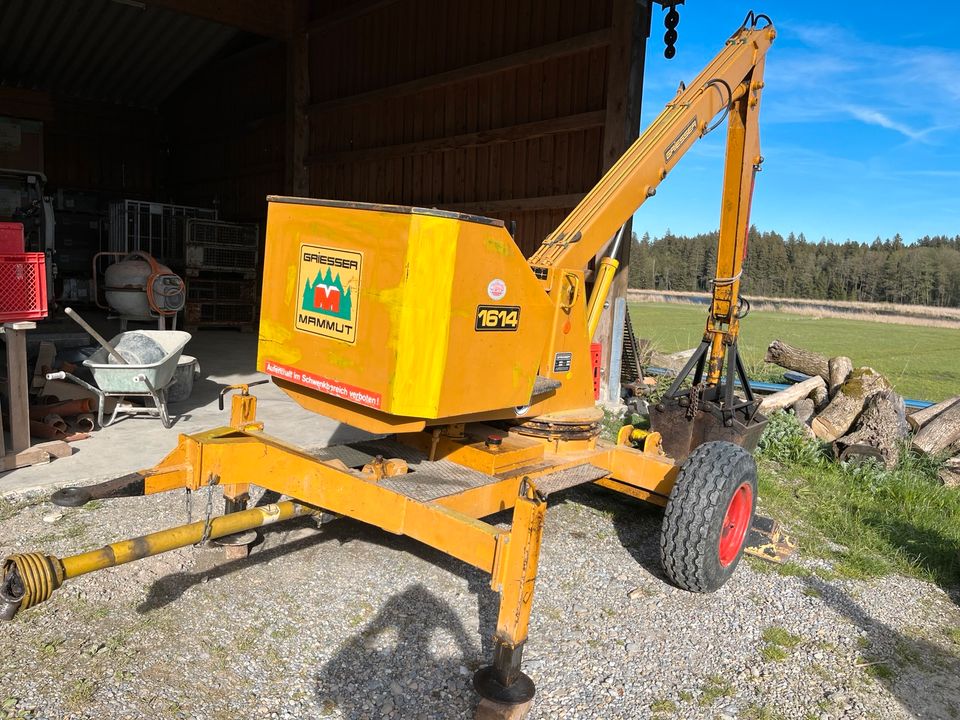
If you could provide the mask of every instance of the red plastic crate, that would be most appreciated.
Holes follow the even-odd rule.
[[[0,322],[7,322],[38,319],[47,317],[47,292],[45,258],[44,253],[17,253],[15,254],[0,254]]]
[[[600,394],[601,369],[602,351],[602,343],[591,343],[590,348],[591,364],[592,368],[594,395],[595,400],[599,400]]]
[[[25,248],[23,223],[2,222],[0,225],[0,254],[4,254],[23,253]]]

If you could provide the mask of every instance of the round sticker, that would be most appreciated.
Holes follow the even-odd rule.
[[[487,287],[488,296],[493,300],[500,300],[505,296],[507,288],[505,282],[498,278],[490,281]]]

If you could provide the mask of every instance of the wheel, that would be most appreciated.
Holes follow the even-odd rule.
[[[703,593],[716,591],[729,579],[741,559],[747,534],[753,520],[757,491],[756,466],[754,459],[746,450],[730,442],[707,442],[697,447],[683,464],[669,498],[661,530],[661,558],[665,572],[673,583],[686,590]]]

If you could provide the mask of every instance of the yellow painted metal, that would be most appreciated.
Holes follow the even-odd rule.
[[[236,387],[241,391],[231,398],[231,426],[240,430],[251,427],[255,427],[262,430],[263,424],[256,422],[257,398],[249,393],[249,386],[241,385]],[[240,504],[245,505],[249,498],[249,484],[228,483],[223,485],[223,495],[226,500],[230,500]]]
[[[214,475],[234,483],[254,483],[334,513],[348,516],[396,534],[403,534],[440,549],[465,562],[489,571],[499,530],[472,518],[432,503],[421,503],[377,484],[377,478],[345,472],[337,465],[324,462],[268,436],[220,430],[179,438],[182,454],[198,458],[180,477],[183,487],[196,487],[203,483],[199,479]],[[168,457],[174,464],[178,457]]]
[[[278,385],[308,409],[374,432],[416,432],[433,425],[545,415],[593,405],[589,344],[617,264],[613,259],[602,260],[588,306],[583,273],[588,261],[650,195],[697,138],[704,136],[719,111],[731,109],[716,292],[708,332],[714,340],[710,378],[716,378],[725,347],[736,337],[737,263],[741,263],[753,165],[760,161],[755,129],[765,54],[776,35],[772,28],[743,27],[688,88],[681,92],[530,259],[534,274],[499,221],[421,209],[272,197],[269,202],[258,368],[274,376]],[[530,397],[537,375],[562,383],[540,397]],[[344,306],[327,306],[334,295]]]
[[[517,500],[514,510],[510,539],[493,573],[492,586],[501,593],[501,602],[498,615],[496,637],[498,641],[510,647],[515,647],[526,639],[537,572],[546,507],[546,502],[538,498],[533,483],[526,482],[521,495]]]
[[[613,478],[603,478],[595,481],[595,484],[622,494],[627,495],[636,499],[666,508],[668,497],[654,492],[619,481]]]
[[[429,453],[432,449],[435,459],[444,459],[487,474],[494,475],[506,472],[513,468],[530,465],[543,458],[545,450],[543,442],[519,435],[515,432],[506,433],[495,428],[483,425],[477,425],[470,428],[469,434],[459,439],[440,434],[435,445],[431,433],[418,433],[399,435],[401,441]],[[492,436],[500,439],[500,445],[489,445],[486,440]]]
[[[724,86],[735,96],[744,89],[737,89],[746,79],[748,92],[755,96],[762,86],[762,60],[775,37],[773,26],[762,28],[741,27],[727,42],[724,48],[691,83],[686,86],[613,166],[561,224],[546,239],[530,260],[532,265],[562,269],[581,270],[644,202],[655,194],[656,188],[698,138],[704,135],[714,117],[728,105],[731,99]]]
[[[207,529],[206,519],[194,523],[156,532],[136,538],[110,544],[98,549],[61,559],[64,579],[69,579],[88,573],[137,560],[200,542]],[[277,523],[305,514],[313,514],[314,510],[295,502],[285,501],[276,504],[262,506],[243,511],[211,518],[207,538],[214,539]]]
[[[596,332],[609,291],[610,286],[619,266],[619,261],[613,258],[606,257],[601,260],[588,306],[588,336],[592,339]]]
[[[550,324],[551,303],[501,222],[427,210],[271,197],[269,204],[259,346],[258,369],[286,381],[280,386],[306,406],[336,417],[339,404],[329,403],[330,396],[366,409],[363,414],[391,425],[388,415],[416,420],[444,418],[528,404]],[[307,312],[304,306],[323,302],[322,287],[343,298],[342,319],[333,318],[329,311]],[[353,329],[340,339],[312,332],[301,320]],[[334,285],[357,265],[343,293]],[[320,282],[313,295],[308,292],[318,273]],[[362,416],[353,423],[371,430]]]
[[[665,455],[635,449],[629,446],[598,443],[597,453],[591,460],[592,464],[610,471],[611,477],[625,484],[661,495],[668,496],[675,482],[679,468]]]
[[[705,336],[711,343],[706,379],[709,384],[720,383],[727,348],[735,342],[739,333],[739,320],[738,313],[739,291],[749,229],[749,216],[755,177],[761,164],[758,115],[764,65],[764,61],[761,57],[756,63],[753,73],[740,87],[749,89],[732,101],[728,116],[726,155],[716,274]]]

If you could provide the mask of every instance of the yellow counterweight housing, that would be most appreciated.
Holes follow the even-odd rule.
[[[529,404],[542,353],[552,328],[553,305],[501,221],[437,210],[271,196],[269,200],[257,366],[304,407],[373,431],[421,428],[426,420],[494,411]]]

